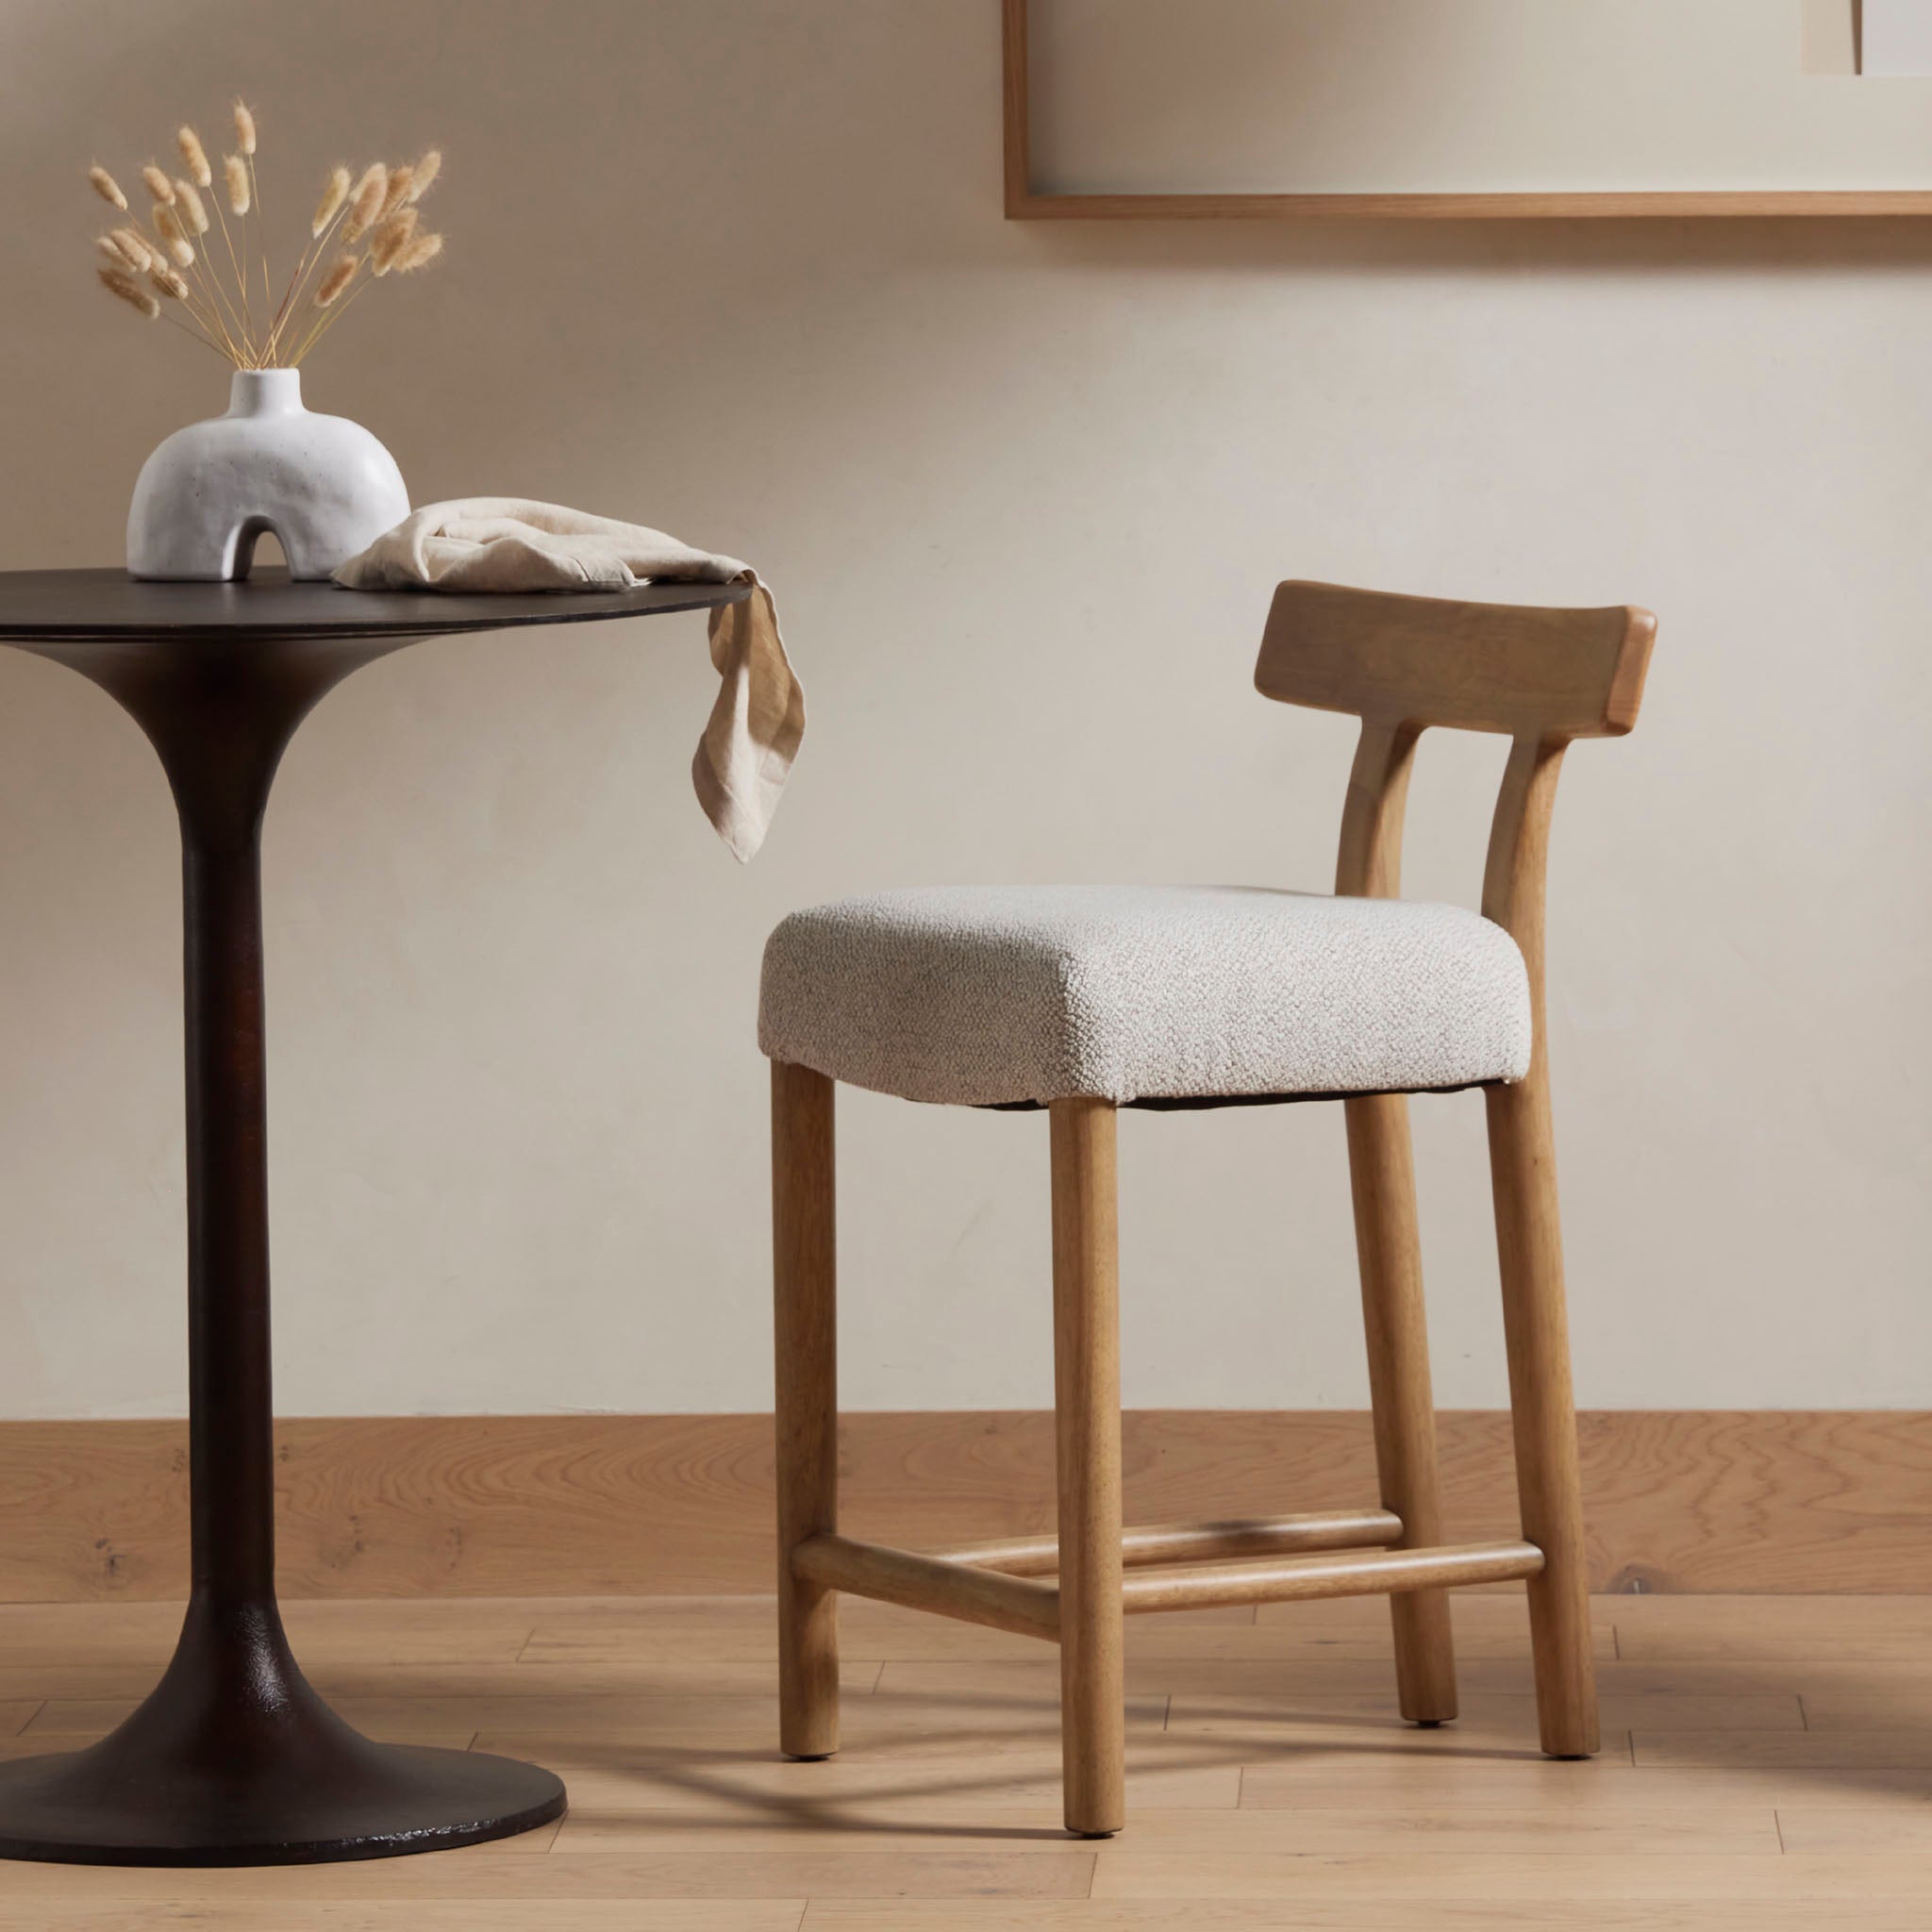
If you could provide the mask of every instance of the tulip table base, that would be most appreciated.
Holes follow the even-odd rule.
[[[275,1587],[260,830],[282,750],[317,700],[353,671],[419,639],[441,634],[707,608],[744,596],[742,588],[685,584],[575,595],[490,597],[346,592],[323,583],[145,584],[112,570],[0,574],[0,640],[87,675],[130,712],[158,752],[177,807],[183,849],[190,1325],[191,1599],[177,1650],[158,1689],[114,1733],[84,1751],[0,1762],[0,1857],[136,1865],[249,1865],[364,1858],[455,1846],[511,1835],[559,1818],[566,1804],[562,1782],[540,1767],[475,1753],[377,1744],[356,1732],[306,1682],[284,1637]]]
[[[458,1846],[522,1832],[560,1817],[567,1802],[561,1780],[540,1767],[484,1754],[375,1743],[353,1729],[307,1684],[288,1649],[272,1597],[225,1616],[198,1604],[162,1684],[118,1731],[84,1751],[0,1763],[0,1857],[126,1865],[252,1865],[355,1859]]]

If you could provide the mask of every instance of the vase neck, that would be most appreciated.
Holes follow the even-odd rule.
[[[238,370],[232,375],[229,408],[228,417],[257,417],[302,412],[299,369],[291,368]]]

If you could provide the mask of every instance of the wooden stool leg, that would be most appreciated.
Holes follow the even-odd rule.
[[[804,1066],[774,1061],[772,1066],[779,1663],[781,1750],[794,1758],[823,1758],[838,1750],[839,1667],[836,1591],[794,1576],[790,1553],[805,1538],[837,1529],[838,1463],[837,1433],[834,1081]]]
[[[1404,1524],[1403,1548],[1440,1546],[1444,1541],[1437,1474],[1436,1438],[1407,1101],[1401,1094],[1351,1098],[1344,1105],[1381,1501]],[[1458,1714],[1448,1592],[1437,1590],[1391,1594],[1399,1707],[1404,1718],[1426,1725],[1452,1720]]]
[[[1572,1388],[1551,1116],[1546,1072],[1541,1049],[1529,1077],[1518,1085],[1488,1089],[1486,1095],[1523,1534],[1544,1553],[1544,1568],[1527,1583],[1541,1747],[1552,1757],[1592,1756],[1599,1746],[1578,1450]]]
[[[1051,1107],[1051,1145],[1064,1814],[1067,1829],[1081,1836],[1110,1836],[1124,1824],[1124,1631],[1117,1263],[1116,1116],[1107,1103],[1075,1098]]]

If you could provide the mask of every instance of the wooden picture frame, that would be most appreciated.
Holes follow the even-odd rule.
[[[1378,192],[1042,192],[1033,186],[1028,0],[1002,0],[1005,215],[1013,221],[1205,220],[1374,218],[1448,220],[1488,219],[1712,217],[1894,217],[1932,215],[1932,190],[1790,190]]]

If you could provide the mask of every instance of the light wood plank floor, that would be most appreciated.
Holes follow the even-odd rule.
[[[1501,1591],[1456,1599],[1465,1716],[1454,1727],[1419,1732],[1394,1717],[1385,1606],[1370,1599],[1143,1619],[1129,1623],[1129,1827],[1098,1847],[1058,1833],[1055,1655],[1029,1641],[851,1601],[844,1604],[844,1752],[823,1765],[776,1758],[771,1603],[764,1599],[470,1600],[291,1604],[287,1620],[310,1674],[354,1721],[385,1738],[501,1750],[553,1765],[570,1783],[573,1810],[558,1827],[475,1850],[325,1868],[165,1874],[0,1863],[0,1924],[12,1932],[123,1932],[188,1924],[260,1932],[1475,1932],[1475,1928],[1920,1932],[1932,1924],[1932,1597],[1607,1597],[1596,1605],[1606,1750],[1591,1765],[1551,1764],[1537,1755],[1523,1599]],[[174,1606],[0,1606],[0,1755],[69,1748],[116,1723],[155,1678],[179,1616]]]

